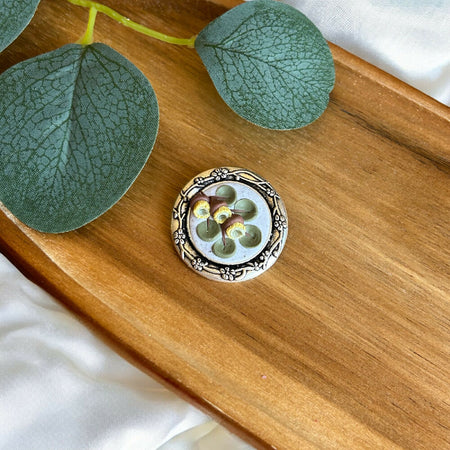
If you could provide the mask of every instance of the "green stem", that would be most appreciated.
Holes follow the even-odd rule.
[[[193,49],[196,37],[195,35],[188,39],[183,39],[170,36],[163,34],[132,21],[124,16],[123,16],[112,9],[102,4],[88,0],[67,0],[71,3],[79,6],[91,8],[90,9],[88,28],[85,34],[79,42],[85,45],[85,39],[89,31],[91,33],[87,39],[92,39],[93,27],[95,22],[95,16],[97,11],[103,13],[114,20],[134,30],[146,35],[168,43],[187,46]],[[91,15],[93,15],[93,19],[91,21]],[[87,43],[92,43],[92,40],[91,41]]]
[[[83,37],[78,40],[77,43],[83,45],[88,45],[92,43],[93,41],[93,36],[95,21],[97,13],[97,9],[96,8],[92,6],[89,10],[89,16],[87,28]]]

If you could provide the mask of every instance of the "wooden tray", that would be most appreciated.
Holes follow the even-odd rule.
[[[3,208],[0,214],[0,249],[31,278],[71,308],[136,365],[166,383],[256,446],[294,449],[316,447],[367,448],[444,448],[450,446],[449,421],[449,197],[449,109],[333,45],[337,77],[329,108],[319,120],[300,131],[278,132],[257,128],[234,114],[220,99],[195,51],[154,41],[98,15],[95,38],[110,45],[133,61],[150,78],[159,99],[161,114],[160,132],[152,155],[142,174],[124,198],[101,218],[79,230],[61,235],[40,234],[20,224]],[[285,202],[289,218],[289,238],[277,263],[265,274],[252,281],[234,284],[217,283],[196,275],[179,258],[173,246],[170,229],[172,207],[181,188],[200,171],[221,166],[246,167],[273,183]],[[28,30],[0,56],[1,71],[17,62],[76,40],[84,32],[88,11],[59,0],[43,0]],[[136,21],[181,38],[194,34],[236,1],[208,2],[204,0],[135,1],[111,0],[106,3]]]

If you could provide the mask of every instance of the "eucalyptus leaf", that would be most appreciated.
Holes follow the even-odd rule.
[[[0,51],[1,51],[17,38],[31,20],[34,15],[40,0],[0,0]]]
[[[315,25],[299,11],[288,5],[270,0],[255,0],[237,6],[207,25],[199,34],[195,42],[195,47],[203,62],[218,92],[229,106],[242,117],[260,126],[273,129],[292,129],[302,127],[317,119],[325,110],[329,101],[329,95],[334,85],[335,74],[332,56],[327,43]]]
[[[117,202],[135,180],[149,157],[157,135],[159,114],[155,93],[145,76],[129,61],[114,50],[103,44],[82,45],[72,44],[17,64],[0,76],[0,187],[0,200],[19,219],[32,228],[47,232],[62,232],[75,229],[95,219]]]

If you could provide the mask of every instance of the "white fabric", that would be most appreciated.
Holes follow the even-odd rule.
[[[0,449],[108,449],[221,450],[250,448],[200,412],[127,363],[108,348],[51,297],[24,278],[5,258],[0,255]],[[450,104],[450,0],[285,0],[296,6],[316,24],[327,39],[389,72],[446,104]]]

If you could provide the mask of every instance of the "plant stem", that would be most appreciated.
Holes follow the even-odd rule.
[[[90,31],[90,37],[92,40],[92,35],[96,12],[98,11],[106,15],[116,21],[134,30],[146,35],[168,43],[187,46],[193,49],[196,37],[196,36],[186,39],[177,38],[163,34],[132,21],[124,16],[123,16],[112,9],[102,4],[88,0],[67,0],[71,3],[79,6],[91,8],[90,9],[88,28],[84,36],[79,42],[84,44],[85,38]],[[91,12],[94,18],[91,21]]]
[[[93,36],[95,21],[97,13],[97,9],[96,8],[92,6],[89,10],[89,16],[87,28],[84,35],[76,42],[79,44],[84,45],[88,45],[92,43],[93,41]]]

